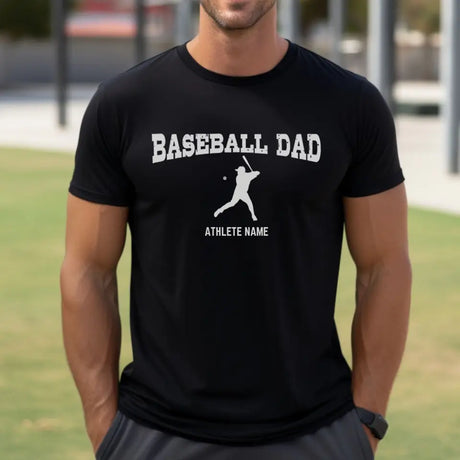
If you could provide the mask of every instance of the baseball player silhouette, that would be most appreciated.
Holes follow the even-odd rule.
[[[214,212],[214,217],[216,217],[221,213],[227,209],[237,204],[239,200],[242,200],[248,207],[251,213],[252,219],[254,221],[258,220],[254,212],[254,209],[252,201],[248,193],[248,189],[250,184],[253,179],[257,177],[260,173],[259,171],[255,171],[247,172],[246,171],[244,166],[240,166],[234,171],[237,171],[236,180],[236,186],[232,196],[231,200],[219,208]]]

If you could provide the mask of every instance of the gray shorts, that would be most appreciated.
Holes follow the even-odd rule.
[[[374,456],[369,440],[359,418],[355,408],[354,408],[328,425],[323,427],[312,433],[302,435],[292,440],[254,446],[228,446],[219,444],[196,441],[147,427],[136,422],[118,411],[96,453],[96,460],[257,460],[373,460]]]

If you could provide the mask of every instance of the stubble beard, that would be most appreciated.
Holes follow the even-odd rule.
[[[217,4],[221,2],[225,2],[225,0],[200,0],[201,5],[219,28],[227,31],[248,29],[252,27],[269,11],[273,8],[277,1],[278,0],[256,0],[253,5],[249,6],[246,2],[243,1],[232,4],[231,8],[221,9]]]

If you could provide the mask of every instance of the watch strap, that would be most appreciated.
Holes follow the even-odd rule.
[[[361,421],[363,423],[368,426],[374,436],[379,439],[383,438],[388,428],[388,424],[384,417],[380,414],[361,407],[356,406],[356,410]]]

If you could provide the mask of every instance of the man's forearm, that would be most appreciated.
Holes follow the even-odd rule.
[[[63,336],[67,359],[81,399],[87,428],[91,438],[100,438],[116,412],[118,400],[118,380],[121,337],[121,328],[118,307],[116,273],[105,274],[93,269],[79,267],[76,263],[64,261],[61,271],[62,317]]]
[[[356,309],[352,326],[352,390],[355,404],[385,415],[393,383],[401,362],[407,337],[410,303],[411,279],[411,266],[407,256],[401,255],[386,261],[368,270],[358,270],[356,289]]]

